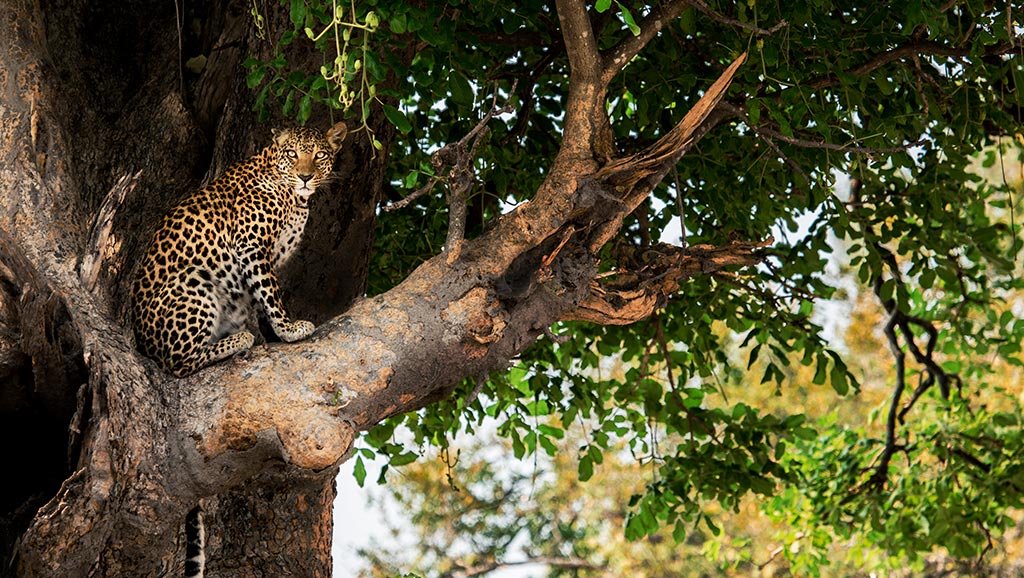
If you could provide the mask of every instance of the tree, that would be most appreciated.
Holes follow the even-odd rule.
[[[372,494],[379,499],[381,521],[396,538],[396,544],[372,543],[358,552],[366,564],[365,575],[382,578],[404,575],[454,577],[485,576],[494,570],[532,565],[533,575],[541,575],[536,566],[548,566],[548,576],[681,576],[704,575],[717,569],[713,561],[699,562],[699,533],[691,534],[688,547],[675,543],[667,527],[641,541],[625,541],[621,530],[631,496],[651,474],[650,468],[629,459],[621,447],[606,456],[606,461],[590,481],[580,483],[576,470],[576,455],[570,450],[584,441],[572,435],[555,443],[564,451],[519,465],[507,458],[511,448],[492,432],[482,432],[432,459],[423,459],[402,468],[402,472]]]
[[[858,273],[884,305],[897,370],[886,439],[857,496],[877,504],[892,486],[888,467],[901,444],[900,411],[926,394],[954,407],[982,374],[950,365],[963,350],[1016,360],[1022,328],[1010,317],[987,315],[1004,290],[1019,285],[1009,268],[1018,247],[1012,197],[1006,187],[966,186],[969,153],[1020,126],[1019,12],[970,2],[873,8],[666,1],[650,6],[632,2],[420,3],[291,1],[285,5],[219,1],[200,5],[102,1],[43,4],[14,0],[0,28],[4,172],[0,236],[5,434],[24,440],[24,485],[8,497],[4,541],[21,575],[158,575],[181,568],[181,520],[201,498],[210,511],[210,572],[216,575],[326,575],[333,476],[362,430],[369,444],[398,464],[410,458],[389,436],[400,420],[420,439],[440,443],[488,413],[502,416],[516,454],[544,447],[554,433],[525,418],[558,410],[563,425],[583,415],[601,423],[579,460],[580,472],[591,471],[614,430],[660,461],[662,474],[637,504],[625,532],[633,537],[702,517],[697,498],[731,504],[746,491],[767,492],[782,471],[770,448],[808,430],[801,420],[702,407],[713,374],[728,364],[712,325],[719,321],[757,344],[750,356],[772,356],[765,379],[786,382],[781,360],[795,350],[842,394],[852,382],[841,355],[827,349],[809,315],[812,301],[835,291],[821,275],[828,232],[857,241]],[[171,379],[135,353],[124,325],[126,285],[157,218],[173,201],[263,144],[269,131],[258,120],[321,123],[345,107],[356,133],[338,164],[339,182],[319,196],[298,263],[284,273],[296,315],[322,324],[313,339],[266,346],[185,379]],[[1000,504],[1020,499],[1016,462],[1000,452],[976,454],[977,442],[948,455],[1011,487]],[[444,185],[446,204],[425,192],[414,204],[377,216],[378,201],[421,185]],[[636,365],[623,381],[593,379],[578,371],[613,353]],[[685,246],[656,243],[675,212],[684,224]],[[834,171],[855,175],[858,185],[846,200],[830,194]],[[660,428],[686,439],[666,453],[645,441]],[[802,213],[814,219],[805,234],[775,242],[769,235],[795,229]],[[503,373],[517,355],[530,369],[517,380]],[[911,398],[902,397],[911,369],[923,376]],[[668,373],[667,390],[650,376],[656,366]],[[999,525],[996,511],[978,523]]]
[[[356,539],[366,576],[486,576],[494,569],[528,566],[536,576],[857,576],[1016,576],[1021,572],[1021,510],[1003,512],[1012,519],[1005,533],[991,535],[992,549],[981,557],[951,555],[948,542],[932,544],[928,552],[893,551],[865,524],[840,537],[811,507],[801,507],[808,483],[819,476],[824,484],[834,480],[827,467],[810,467],[804,480],[795,476],[781,481],[774,496],[746,496],[734,511],[723,510],[714,503],[702,504],[715,525],[691,527],[679,544],[665,526],[642,539],[626,542],[620,529],[630,513],[629,500],[657,475],[658,463],[632,457],[621,444],[606,451],[602,465],[587,482],[580,481],[575,448],[586,444],[586,428],[574,424],[553,442],[556,452],[541,451],[522,463],[510,458],[509,444],[495,435],[492,419],[470,438],[457,440],[441,452],[428,447],[423,458],[407,465],[377,488],[369,488],[374,509],[393,540]],[[864,390],[841,401],[825,388],[796,385],[776,390],[758,387],[743,377],[724,379],[724,395],[707,400],[711,406],[734,407],[745,404],[773,414],[801,412],[814,424],[820,439],[786,449],[783,466],[820,461],[820,446],[843,436],[862,436],[879,422],[877,408],[887,405],[885,383],[893,378],[892,366],[883,364],[886,343],[879,330],[884,324],[870,295],[849,294],[835,304],[851,310],[849,325],[833,339],[848,344],[851,372],[859,376]],[[929,519],[934,513],[914,503],[922,494],[910,483],[886,493],[890,511],[887,522],[908,518]],[[1012,403],[1023,392],[1018,367],[1001,363],[987,378],[1006,393],[985,392],[988,405]],[[802,365],[791,355],[796,375],[788,383],[812,385],[814,368]],[[936,424],[920,416],[905,428],[923,439]],[[930,465],[907,464],[908,477],[930,477]],[[619,366],[606,369],[620,380],[625,369]],[[764,363],[755,363],[751,375],[759,375]],[[745,359],[750,348],[729,354]],[[858,455],[845,447],[843,460]],[[887,540],[903,542],[894,531]]]

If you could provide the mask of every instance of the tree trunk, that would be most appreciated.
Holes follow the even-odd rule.
[[[269,127],[257,124],[241,61],[246,57],[269,55],[275,38],[257,39],[247,2],[180,3],[190,12],[175,15],[175,3],[70,1],[48,3],[6,2],[0,37],[2,52],[4,188],[0,240],[0,368],[4,439],[21,439],[11,461],[19,473],[14,490],[5,496],[2,531],[5,560],[19,547],[21,575],[159,575],[172,567],[180,574],[183,515],[201,497],[206,498],[211,568],[220,576],[284,575],[270,570],[275,565],[300,575],[323,576],[330,574],[330,514],[336,465],[314,473],[282,464],[222,493],[179,477],[171,407],[180,406],[178,385],[135,355],[124,321],[131,269],[163,212],[181,197],[269,142]],[[282,284],[294,315],[319,322],[342,311],[364,291],[374,218],[384,164],[370,160],[369,145],[351,140],[335,166],[343,179],[315,197],[299,265],[281,273]],[[68,526],[93,527],[80,544],[59,539]],[[277,11],[265,14],[267,31],[283,32],[287,18]],[[186,58],[206,55],[206,67],[198,75],[182,67]],[[389,143],[391,132],[382,126],[377,138]],[[299,65],[313,54],[291,55]],[[110,234],[98,238],[106,222]]]
[[[256,37],[246,1],[221,0],[199,5],[127,0],[3,1],[6,16],[0,23],[0,371],[4,433],[22,445],[13,466],[23,484],[6,497],[3,524],[4,552],[18,559],[0,571],[25,576],[158,576],[181,573],[183,516],[200,501],[206,506],[210,576],[329,575],[330,508],[337,465],[349,456],[355,432],[448,395],[463,378],[503,368],[559,318],[623,324],[647,315],[681,279],[729,265],[754,263],[756,243],[670,255],[630,286],[598,283],[596,254],[675,161],[710,126],[706,122],[742,57],[705,95],[684,121],[648,150],[616,160],[603,105],[608,81],[684,2],[671,1],[639,23],[645,32],[602,58],[584,39],[595,38],[582,3],[570,0],[557,3],[572,69],[563,147],[534,198],[461,245],[461,252],[431,258],[392,291],[362,300],[374,219],[393,133],[378,113],[369,119],[385,149],[374,156],[364,140],[351,138],[337,164],[342,180],[316,196],[297,264],[282,273],[292,313],[323,323],[309,339],[293,344],[268,344],[182,379],[171,378],[136,352],[124,321],[132,269],[160,217],[174,202],[269,140],[269,129],[256,123],[241,59],[267,55],[288,21],[279,5],[265,6],[266,41]],[[203,54],[208,62],[198,75],[182,67],[184,60]],[[314,57],[295,48],[293,65]]]

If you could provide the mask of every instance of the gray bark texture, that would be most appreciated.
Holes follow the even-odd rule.
[[[53,577],[181,575],[184,514],[201,499],[207,510],[208,576],[329,576],[333,480],[357,433],[393,415],[418,409],[449,395],[460,380],[501,369],[560,318],[625,324],[650,314],[683,278],[756,261],[755,243],[667,255],[662,268],[627,285],[598,283],[596,254],[684,151],[714,123],[713,110],[738,63],[729,69],[681,124],[647,151],[617,160],[603,108],[606,85],[626,59],[602,59],[595,46],[571,39],[593,37],[583,3],[568,0],[557,2],[573,73],[562,150],[533,199],[494,222],[482,236],[463,242],[457,255],[436,255],[388,293],[363,299],[374,221],[393,132],[378,113],[369,119],[385,149],[374,156],[365,139],[349,137],[335,167],[342,178],[315,197],[304,243],[282,278],[292,315],[321,324],[311,338],[294,344],[269,343],[183,379],[171,378],[135,351],[125,317],[131,272],[163,212],[186,194],[269,141],[270,126],[257,124],[241,61],[247,56],[267,56],[288,17],[277,4],[265,5],[267,40],[256,38],[247,1],[153,2],[149,0],[0,0],[0,271],[0,426],[13,447],[8,463],[15,490],[5,494],[0,529],[5,560],[0,575]],[[187,70],[182,62],[200,54],[208,58],[200,74]],[[289,59],[318,69],[316,55],[295,53]],[[633,54],[653,32],[615,52]],[[310,124],[327,127],[326,114]],[[661,20],[640,23],[658,29]]]

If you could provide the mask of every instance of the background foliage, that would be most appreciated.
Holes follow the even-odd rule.
[[[557,456],[569,436],[580,481],[599,475],[606,462],[628,455],[648,473],[628,504],[621,528],[626,538],[719,533],[719,511],[740,512],[747,496],[772,497],[767,507],[793,534],[783,538],[794,572],[812,574],[828,561],[829,543],[837,538],[870,545],[884,559],[916,561],[940,544],[958,558],[979,558],[1014,520],[1006,515],[1024,496],[1019,392],[1005,387],[1019,376],[1024,307],[1019,295],[1019,185],[1004,177],[1007,165],[1019,164],[1024,74],[1020,10],[981,1],[878,3],[694,2],[614,79],[607,106],[621,153],[635,151],[672,127],[732,58],[747,50],[749,57],[721,108],[719,124],[688,153],[605,253],[604,269],[643,262],[644,248],[660,242],[699,244],[776,237],[763,267],[690,281],[655,317],[623,328],[564,323],[522,355],[511,371],[468,382],[456,396],[416,414],[395,418],[366,435],[357,462],[382,453],[394,467],[411,463],[426,445],[443,449],[491,420],[515,457]],[[290,0],[292,30],[267,32],[282,54],[269,62],[247,61],[260,107],[280,106],[303,124],[314,106],[327,106],[359,122],[379,105],[402,135],[390,154],[392,201],[434,181],[430,153],[465,136],[494,102],[515,104],[515,113],[497,116],[479,150],[468,235],[479,233],[495,215],[533,196],[558,148],[569,71],[555,11],[549,3],[359,1],[349,4]],[[381,213],[370,292],[385,291],[443,246],[447,221],[442,179],[432,192],[399,211]],[[594,3],[592,14],[602,47],[631,34],[649,5],[628,1]],[[312,39],[324,56],[321,71],[290,70],[283,47]],[[845,340],[822,330],[852,298],[860,315],[875,315]],[[876,408],[871,420],[841,425],[837,413],[823,410],[854,403]],[[772,395],[802,391],[814,407],[772,403]],[[977,161],[999,171],[989,180],[967,170]],[[364,124],[358,137],[375,138]]]

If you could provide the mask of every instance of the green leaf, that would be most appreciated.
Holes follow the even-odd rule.
[[[543,435],[553,437],[557,439],[563,439],[565,432],[561,429],[557,427],[550,426],[546,424],[539,424],[538,429]]]
[[[639,27],[636,23],[629,9],[617,0],[616,2],[620,10],[623,20],[631,32],[635,36],[639,36],[641,31]]]
[[[287,115],[291,115],[293,108],[294,110],[295,101],[294,103],[296,91],[292,90],[289,90],[286,97],[285,102],[282,107],[283,114]]]
[[[356,481],[359,486],[363,488],[367,473],[364,462],[361,455],[358,455],[353,470],[353,474]]]
[[[749,120],[752,125],[757,126],[761,116],[761,103],[759,99],[751,99],[747,101],[747,111]]]
[[[410,171],[406,176],[403,182],[403,186],[407,189],[411,189],[415,187],[418,180],[419,171]],[[495,414],[491,413],[492,417]]]
[[[265,76],[266,72],[266,68],[263,67],[256,68],[246,76],[246,83],[248,88],[252,89],[259,85],[262,81]]]
[[[365,54],[364,64],[370,77],[372,82],[375,84],[383,81],[387,75],[387,71],[381,63],[379,58],[375,52],[367,51]],[[372,93],[375,91],[375,86],[371,85],[368,90]]]
[[[827,368],[828,362],[826,357],[822,355],[818,355],[816,362],[816,369],[812,381],[816,385],[824,385],[826,378]]]
[[[587,482],[593,475],[593,463],[589,455],[584,455],[579,459],[578,468],[578,477],[581,482]]]
[[[409,464],[415,461],[418,457],[416,453],[409,451],[411,452],[406,452],[396,455],[392,456],[389,462],[392,466],[401,466]]]
[[[557,452],[557,448],[555,444],[551,440],[548,436],[540,435],[538,437],[538,441],[545,451],[549,456],[555,456]]]
[[[390,19],[389,24],[392,32],[396,34],[403,34],[408,30],[407,19],[407,15],[403,13],[394,16]]]
[[[390,105],[384,104],[383,109],[385,115],[389,122],[393,125],[403,134],[408,134],[412,129],[410,122],[400,110]]]
[[[606,12],[610,8],[611,4],[611,0],[597,0],[595,7],[596,11],[600,13]]]
[[[674,541],[676,545],[683,544],[687,534],[685,524],[680,519],[674,526],[673,530],[672,535]]]
[[[302,96],[299,103],[299,107],[297,115],[297,121],[299,125],[304,125],[309,119],[311,115],[312,105],[312,98],[307,94]]]
[[[306,9],[305,0],[291,0],[290,9],[290,20],[296,29],[302,28],[305,21]]]
[[[845,366],[837,364],[831,369],[830,382],[834,390],[840,395],[846,395],[849,391],[849,384],[847,378],[847,372]]]
[[[472,106],[474,99],[474,94],[471,86],[467,78],[456,70],[449,75],[449,87],[453,101],[461,105]]]

